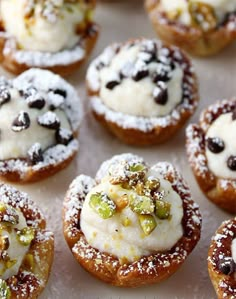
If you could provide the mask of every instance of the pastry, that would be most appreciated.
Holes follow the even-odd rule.
[[[92,110],[97,120],[100,122],[124,142],[133,145],[147,145],[161,143],[172,137],[186,122],[196,109],[198,102],[198,87],[195,73],[189,59],[178,49],[174,47],[169,47],[156,40],[137,39],[139,40],[131,40],[123,44],[114,44],[105,49],[99,57],[93,61],[88,70],[87,77],[87,86],[88,92],[91,102]]]
[[[194,248],[200,238],[201,220],[198,205],[192,200],[190,192],[182,178],[172,165],[165,162],[160,162],[150,168],[142,158],[129,154],[122,154],[104,162],[98,171],[95,179],[81,174],[73,181],[65,198],[63,214],[64,224],[64,236],[76,260],[90,273],[101,280],[113,285],[125,287],[135,287],[159,282],[166,279],[180,267]]]
[[[210,200],[220,207],[234,214],[236,213],[236,134],[236,99],[232,99],[230,100],[224,100],[212,105],[202,112],[199,123],[190,125],[187,129],[187,151],[191,167],[200,187],[202,190]]]
[[[212,239],[208,255],[208,266],[209,274],[217,295],[219,299],[223,298],[226,299],[232,299],[236,298],[236,218],[228,221],[223,222],[217,231]]]
[[[81,63],[88,57],[96,42],[98,35],[98,26],[92,21],[93,12],[95,5],[95,0],[61,0],[57,1],[53,0],[0,0],[0,60],[2,64],[6,69],[15,74],[19,74],[28,69],[34,67],[48,69],[54,72],[64,75],[71,73],[80,67]]]
[[[46,178],[67,166],[76,154],[78,150],[77,132],[81,117],[81,102],[74,88],[60,77],[46,70],[32,69],[25,72],[14,80],[0,79],[0,128],[1,132],[0,153],[0,178],[6,180],[23,183],[36,181]]]
[[[146,0],[146,8],[155,29],[159,37],[170,44],[174,44],[180,47],[194,55],[205,56],[214,54],[218,52],[234,41],[236,38],[236,0],[220,0],[216,1],[212,0],[177,0],[173,1],[165,0]]]
[[[20,298],[24,299],[33,298],[37,298],[46,286],[49,276],[53,260],[54,250],[54,238],[53,233],[45,230],[46,224],[44,217],[34,203],[28,198],[27,194],[20,192],[14,188],[1,183],[0,188],[0,246],[1,250],[0,265],[0,299],[13,299]]]

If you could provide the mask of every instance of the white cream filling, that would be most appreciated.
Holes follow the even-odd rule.
[[[232,242],[231,248],[232,256],[233,259],[236,264],[236,238],[234,238]]]
[[[121,112],[125,114],[148,117],[165,116],[169,114],[182,100],[182,88],[183,72],[181,68],[176,66],[172,73],[172,78],[167,82],[168,96],[168,101],[164,106],[156,103],[153,97],[153,92],[156,86],[153,82],[150,76],[147,77],[137,82],[130,78],[122,79],[121,83],[111,90],[106,87],[106,83],[112,80],[114,74],[118,74],[121,69],[128,63],[132,63],[136,62],[140,49],[140,45],[136,45],[129,48],[125,47],[113,58],[109,66],[104,68],[100,72],[100,78],[101,82],[100,97],[104,104],[111,109],[117,112]],[[159,68],[158,62],[153,62],[148,65],[149,70],[152,71]]]
[[[6,236],[9,240],[9,248],[6,250],[9,257],[11,261],[15,261],[15,264],[11,267],[10,268],[5,270],[5,265],[4,261],[0,258],[0,274],[3,270],[4,273],[0,276],[2,279],[6,279],[12,276],[17,274],[24,258],[29,249],[30,245],[25,246],[20,243],[17,238],[17,234],[15,230],[13,229],[17,229],[20,230],[26,227],[27,227],[26,221],[24,215],[18,210],[16,210],[19,217],[19,223],[15,225],[12,226],[12,228],[11,232],[10,232],[0,224],[0,237]]]
[[[29,149],[36,143],[40,143],[43,150],[55,144],[55,130],[51,130],[43,127],[38,124],[37,121],[38,116],[42,115],[49,110],[47,105],[41,110],[29,108],[26,100],[20,96],[17,90],[13,89],[11,91],[11,99],[9,103],[3,104],[0,108],[0,117],[1,121],[0,126],[1,133],[0,150],[0,160],[3,160],[13,158],[19,158],[26,157]],[[12,131],[12,124],[14,120],[21,111],[27,112],[29,114],[31,123],[28,129],[17,132]],[[58,109],[54,111],[60,120],[61,128],[70,129],[70,125],[64,111]]]
[[[180,22],[186,25],[190,25],[191,23],[191,17],[189,13],[188,6],[189,2],[194,3],[204,3],[210,5],[214,10],[219,22],[221,22],[224,18],[226,14],[232,12],[236,11],[236,0],[200,0],[202,1],[196,0],[176,0],[172,1],[168,0],[160,0],[161,5],[163,10],[167,12],[168,13],[177,12],[181,12],[178,19]]]
[[[213,153],[206,147],[206,155],[208,163],[208,166],[212,173],[218,177],[230,179],[236,179],[236,171],[233,171],[228,168],[227,163],[228,158],[233,155],[234,157],[236,154],[236,140],[235,136],[236,128],[236,120],[233,121],[232,117],[232,113],[226,113],[218,117],[209,128],[206,135],[206,139],[210,137],[212,138],[215,137],[221,138],[224,141],[225,147],[223,151],[217,154]]]
[[[155,216],[157,226],[153,232],[150,235],[146,236],[140,226],[137,214],[131,211],[131,210],[128,206],[120,212],[117,212],[112,218],[104,220],[97,214],[93,211],[89,205],[89,201],[91,194],[102,191],[107,192],[116,192],[120,195],[127,194],[131,191],[119,189],[116,185],[111,185],[107,179],[102,181],[102,183],[93,188],[87,196],[84,203],[81,214],[81,228],[89,244],[100,251],[109,253],[115,255],[121,260],[125,259],[131,262],[154,252],[161,252],[171,249],[182,236],[183,232],[182,224],[183,210],[182,201],[180,197],[173,189],[171,185],[168,181],[161,178],[159,173],[153,170],[149,170],[148,176],[154,176],[160,178],[161,186],[161,190],[164,190],[166,195],[165,200],[171,204],[171,219],[165,220],[160,220]],[[130,225],[125,227],[122,223],[127,217],[130,221]]]
[[[16,38],[17,41],[22,49],[43,52],[56,52],[73,47],[78,43],[79,37],[76,33],[76,26],[83,21],[85,12],[83,4],[63,4],[64,6],[60,10],[60,15],[55,22],[49,22],[46,18],[41,16],[41,11],[44,1],[36,4],[34,4],[35,8],[35,17],[27,23],[24,17],[25,10],[28,0],[2,0],[0,3],[0,11],[6,32]]]

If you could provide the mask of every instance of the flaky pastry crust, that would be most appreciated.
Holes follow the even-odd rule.
[[[29,264],[26,258],[23,261],[17,275],[11,277],[6,280],[7,285],[10,289],[11,295],[11,299],[19,298],[26,299],[31,298],[33,299],[38,297],[44,289],[47,283],[49,277],[54,255],[54,234],[46,230],[46,220],[34,203],[30,200],[26,194],[19,191],[12,187],[2,184],[0,186],[0,196],[1,194],[0,202],[11,206],[20,210],[23,214],[29,227],[33,227],[35,231],[35,236],[31,244],[28,252],[33,258],[33,265]]]
[[[226,275],[219,270],[220,257],[232,257],[231,248],[232,241],[236,236],[236,219],[233,219],[223,222],[216,232],[215,235],[212,239],[208,254],[208,269],[211,280],[214,287],[217,295],[219,299],[223,298],[227,299],[231,299],[235,298],[236,294],[236,281],[235,276],[234,278],[235,273],[231,273],[230,275]]]
[[[230,100],[224,100],[215,104],[211,106],[203,112],[200,118],[199,124],[192,124],[187,128],[186,135],[186,146],[189,162],[197,181],[199,185],[202,190],[210,200],[221,208],[233,214],[236,214],[236,181],[232,179],[227,179],[215,176],[209,169],[206,154],[206,148],[205,135],[209,127],[220,115],[225,113],[232,112],[236,109],[236,99],[232,99]]]
[[[201,218],[198,206],[194,202],[191,197],[190,192],[179,173],[169,163],[158,163],[153,167],[157,170],[171,183],[174,190],[179,194],[183,201],[183,206],[184,214],[182,222],[184,232],[180,240],[168,252],[155,252],[148,256],[144,256],[135,262],[122,264],[117,257],[105,252],[101,252],[89,245],[83,233],[80,228],[80,216],[82,207],[86,196],[92,187],[96,185],[96,181],[89,177],[83,176],[79,176],[71,185],[65,198],[63,211],[64,231],[64,236],[75,258],[83,268],[96,277],[107,283],[117,286],[124,287],[136,287],[149,284],[158,283],[172,275],[183,263],[196,245],[200,237],[201,223]],[[96,177],[98,183],[99,181],[99,170]]]
[[[177,21],[173,21],[168,18],[165,12],[161,11],[160,6],[160,0],[146,0],[145,5],[147,11],[154,28],[160,38],[166,42],[170,44],[174,44],[185,50],[193,55],[200,56],[207,56],[215,54],[219,52],[236,39],[236,15],[229,18],[222,24],[212,31],[206,32],[194,27],[186,26],[181,24]]]

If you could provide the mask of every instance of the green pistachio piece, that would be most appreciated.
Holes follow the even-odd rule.
[[[13,259],[15,260],[10,260],[6,261],[5,265],[7,269],[9,269],[13,267],[17,262],[17,260]]]
[[[5,222],[3,223],[14,225],[18,224],[19,220],[19,217],[15,208],[11,207],[2,203],[0,205],[0,222]]]
[[[90,198],[89,203],[90,206],[101,218],[106,219],[110,218],[115,214],[116,210],[116,206],[114,202],[104,193],[95,193],[97,194],[92,194]]]
[[[157,200],[156,203],[156,209],[155,213],[158,218],[164,220],[164,219],[168,219],[170,216],[170,212],[171,204],[167,202],[161,200]]]
[[[129,165],[129,169],[127,169],[131,172],[141,172],[145,170],[145,166],[143,164],[139,163],[135,164],[133,164]]]
[[[33,240],[35,236],[35,232],[34,228],[30,227],[27,227],[23,228],[24,229],[18,231],[17,234],[18,240],[23,246],[27,246],[30,245],[31,241]]]
[[[217,18],[214,9],[211,5],[204,3],[200,2],[202,1],[196,2],[190,1],[189,4],[189,10],[191,17],[193,26],[195,26],[199,27],[204,31],[210,31],[216,28],[217,24]]]
[[[5,280],[0,279],[0,298],[3,299],[10,299],[11,295],[11,293],[10,289],[5,281]]]
[[[155,206],[153,201],[150,197],[144,196],[139,196],[135,194],[131,194],[130,197],[130,202],[129,204],[132,211],[138,214],[150,214],[154,212]]]
[[[145,185],[145,187],[149,189],[151,190],[149,191],[157,191],[159,189],[160,185],[160,180],[156,178],[152,177],[150,177],[146,180]]]
[[[142,229],[145,235],[147,235],[147,236],[151,234],[154,229],[156,228],[157,224],[155,218],[151,215],[139,215],[139,222]]]

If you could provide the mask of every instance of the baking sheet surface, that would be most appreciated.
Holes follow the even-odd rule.
[[[170,141],[163,145],[146,148],[137,148],[124,145],[97,124],[88,111],[84,87],[84,80],[87,64],[78,73],[70,77],[69,81],[77,87],[79,93],[85,104],[85,112],[80,134],[80,151],[77,158],[70,167],[51,178],[37,184],[16,187],[19,189],[28,192],[47,216],[49,229],[53,230],[55,234],[55,259],[50,279],[47,287],[40,298],[45,299],[77,299],[139,299],[144,298],[149,299],[211,299],[216,298],[214,291],[208,276],[206,259],[210,239],[216,229],[224,219],[229,219],[230,215],[222,211],[206,200],[196,183],[186,160],[184,129]],[[182,173],[189,184],[195,201],[199,203],[203,218],[203,228],[201,240],[180,270],[169,279],[161,284],[137,289],[122,289],[107,285],[93,278],[80,267],[74,259],[63,238],[61,215],[63,197],[70,183],[77,174],[85,174],[94,176],[101,162],[116,154],[130,152],[143,156],[151,164],[158,161],[169,161],[175,164]],[[121,0],[119,1],[110,1],[99,3],[96,15],[97,22],[101,25],[101,35],[93,55],[93,58],[100,53],[102,49],[110,43],[116,41],[124,41],[129,38],[136,37],[154,37],[155,35],[143,8],[143,0]],[[219,99],[236,96],[236,43],[219,55],[205,59],[194,59],[194,63],[199,79],[201,100],[200,107],[190,122],[197,121],[200,111],[209,104]]]

